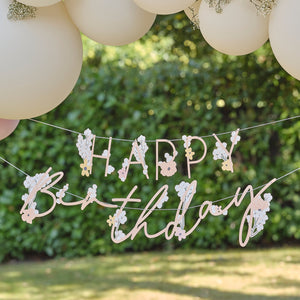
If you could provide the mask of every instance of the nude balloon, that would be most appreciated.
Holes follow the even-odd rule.
[[[285,0],[278,2],[277,6],[275,6],[271,14],[270,19],[269,27],[270,43],[275,56],[278,61],[283,68],[290,74],[297,79],[300,80],[300,38],[299,34],[300,30],[300,20],[299,16],[300,6],[300,0]]]
[[[201,1],[199,12],[199,24],[201,32],[206,41],[214,48],[220,52],[230,55],[246,55],[260,48],[268,39],[268,26],[269,18],[259,15],[254,5],[249,0],[235,0],[224,6],[222,13],[217,13],[213,7],[210,7],[206,1]]]
[[[0,119],[0,140],[2,140],[9,136],[16,128],[19,123],[19,120],[12,120],[4,119]]]
[[[8,20],[7,15],[8,6],[12,2],[8,0],[0,0],[0,39],[1,43],[0,52],[0,118],[13,119],[25,119],[38,116],[46,113],[53,109],[66,99],[72,90],[76,83],[80,73],[82,64],[82,43],[80,33],[71,21],[62,2],[48,7],[38,8],[36,14],[35,18],[16,21]]]
[[[149,31],[156,18],[156,14],[148,12],[142,9],[133,2],[133,0],[65,0],[66,7],[74,23],[83,34],[95,41],[102,44],[114,46],[119,46],[131,43],[139,39]]]

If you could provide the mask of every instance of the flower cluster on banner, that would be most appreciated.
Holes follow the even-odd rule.
[[[96,137],[91,131],[90,129],[86,129],[83,135],[79,134],[76,146],[77,146],[80,156],[83,160],[83,162],[80,166],[82,170],[81,173],[82,176],[89,176],[92,174],[93,158],[106,159],[105,177],[113,173],[115,168],[109,164],[110,160],[112,143],[112,138],[109,137],[108,148],[104,150],[102,154],[98,155],[94,153]],[[166,139],[158,139],[155,141],[156,145],[156,180],[158,180],[159,167],[160,169],[160,174],[165,177],[170,177],[176,174],[177,170],[177,165],[175,159],[178,153],[173,142]],[[148,170],[148,166],[146,163],[146,153],[149,149],[145,137],[142,135],[132,143],[132,149],[129,158],[125,158],[122,164],[122,168],[118,172],[118,176],[121,181],[125,182],[127,178],[129,169],[131,165],[142,165],[143,173],[149,180]],[[191,178],[191,166],[199,163],[204,160],[207,154],[207,145],[203,138],[195,136],[189,136],[183,135],[182,139],[184,143],[186,161],[187,161],[188,178]],[[232,155],[234,148],[241,139],[239,135],[239,128],[231,133],[231,145],[230,150],[227,150],[227,142],[221,142],[217,135],[213,133],[213,136],[216,140],[216,149],[213,150],[213,160],[223,160],[222,167],[221,167],[223,171],[227,171],[234,172],[232,159]],[[158,161],[159,153],[159,143],[168,143],[174,152],[172,156],[167,152],[164,156],[167,161]],[[203,146],[203,153],[201,159],[194,160],[195,153],[192,148],[192,141],[200,141]],[[134,157],[136,161],[132,161]]]

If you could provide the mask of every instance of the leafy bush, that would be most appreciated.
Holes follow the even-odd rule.
[[[240,57],[224,56],[207,46],[198,31],[194,31],[182,13],[175,16],[159,18],[151,33],[136,43],[118,48],[97,45],[85,39],[85,61],[81,76],[74,90],[67,100],[55,110],[37,119],[81,132],[89,127],[97,135],[133,139],[143,133],[148,139],[165,138],[180,138],[184,134],[201,136],[217,132],[223,132],[300,114],[299,97],[300,83],[286,74],[277,63],[268,44],[251,55]],[[104,254],[112,252],[135,251],[180,247],[189,248],[213,248],[238,246],[238,229],[245,206],[230,211],[228,216],[216,218],[210,217],[190,236],[184,242],[166,241],[162,238],[147,240],[141,232],[134,240],[115,245],[110,240],[110,233],[106,220],[114,211],[91,204],[82,213],[79,207],[70,208],[57,206],[52,215],[34,221],[31,226],[21,221],[19,211],[23,203],[21,197],[26,191],[22,184],[25,177],[4,163],[1,167],[0,195],[0,260],[11,258],[22,259],[28,255],[37,254],[51,256],[74,256]],[[132,167],[125,185],[118,179],[116,173],[104,178],[104,162],[96,159],[92,177],[81,178],[79,165],[81,161],[76,148],[76,135],[24,119],[12,136],[0,142],[1,155],[31,175],[46,171],[50,165],[54,171],[65,171],[65,178],[60,187],[67,181],[70,185],[70,192],[84,197],[87,190],[94,182],[99,186],[99,198],[108,201],[116,197],[125,197],[135,184],[139,187],[135,195],[143,200],[140,206],[145,207],[147,202],[163,184],[170,184],[169,199],[164,208],[177,207],[179,199],[173,187],[183,180],[187,180],[183,143],[177,142],[179,172],[171,178],[160,178],[160,182],[155,182],[155,144],[150,143],[146,158],[149,168],[150,180],[146,180],[139,167]],[[299,166],[299,142],[300,122],[296,120],[242,132],[242,139],[234,153],[235,174],[221,172],[220,162],[212,160],[215,138],[207,138],[208,154],[203,163],[192,167],[192,178],[198,181],[197,193],[192,204],[200,204],[206,199],[215,200],[234,194],[237,187],[249,184],[258,186]],[[264,233],[254,239],[250,245],[277,245],[287,242],[300,241],[300,199],[299,195],[300,187],[299,173],[295,173],[272,186],[273,201]],[[113,141],[111,163],[118,171],[124,158],[130,155],[131,143]],[[174,212],[155,212],[149,220],[149,231],[156,232],[174,218]],[[129,210],[125,231],[129,230],[141,212]],[[186,222],[188,228],[194,224],[197,211],[190,210],[187,215]],[[101,153],[108,141],[97,140],[96,152]],[[47,204],[42,197],[38,201],[42,210]],[[201,151],[194,142],[193,150],[200,155]],[[223,136],[224,141],[228,141],[230,136]]]

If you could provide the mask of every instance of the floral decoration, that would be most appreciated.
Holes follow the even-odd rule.
[[[192,160],[195,153],[194,151],[193,153],[191,146],[190,148],[186,148],[185,151],[186,154],[184,155],[190,160]]]
[[[76,145],[78,149],[80,157],[83,159],[84,163],[79,166],[82,168],[82,176],[89,176],[91,173],[93,155],[92,151],[93,141],[95,137],[92,133],[90,129],[86,129],[84,132],[84,136],[80,134],[78,137]]]
[[[22,216],[22,220],[27,223],[32,224],[33,219],[35,219],[38,213],[37,212],[35,209],[35,206],[24,210]]]
[[[231,156],[235,145],[242,139],[239,135],[239,129],[237,130],[232,132],[230,140],[232,144],[231,145],[231,149],[227,151],[227,143],[225,142],[221,142],[215,134],[214,136],[217,141],[215,145],[216,147],[213,151],[213,159],[216,160],[223,160],[222,166],[222,170],[225,171],[229,171],[233,172],[233,164]]]
[[[164,203],[168,201],[169,199],[167,191],[164,196],[164,197],[161,198],[157,205],[158,208],[161,209]]]
[[[253,213],[252,225],[251,232],[250,236],[251,238],[255,236],[264,229],[265,224],[268,219],[267,212],[271,211],[270,210],[270,202],[271,202],[273,198],[271,194],[269,193],[265,193],[263,197],[265,198],[263,200],[261,197],[257,199],[256,200],[252,205]],[[251,218],[250,214],[249,216],[248,214],[247,219],[247,220],[250,225]]]
[[[117,209],[113,217],[114,217],[115,221],[115,223],[114,223],[116,227],[119,227],[120,224],[125,224],[127,221],[126,211],[122,210],[122,211],[119,209]]]
[[[115,233],[115,239],[118,241],[122,240],[125,236],[125,235],[122,230],[116,230]]]
[[[115,217],[110,215],[108,221],[107,219],[107,224],[108,222],[109,227],[113,226],[115,222]]]
[[[57,200],[56,198],[56,203],[59,204],[61,203],[60,200],[61,199],[65,197],[65,193],[69,188],[69,184],[67,184],[62,188],[64,189],[60,189],[56,194]]]
[[[175,230],[175,236],[177,236],[179,241],[183,240],[181,239],[186,239],[186,231],[180,227],[176,227]]]
[[[161,169],[161,171],[160,172],[162,176],[170,177],[174,175],[177,171],[177,165],[175,161],[174,160],[178,153],[177,152],[174,152],[173,157],[167,153],[164,154],[166,161],[164,162],[160,161],[159,163],[158,161],[158,165]]]

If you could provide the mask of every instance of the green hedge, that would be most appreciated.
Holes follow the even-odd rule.
[[[198,31],[194,31],[183,14],[169,17],[159,18],[151,33],[137,43],[119,48],[96,46],[85,38],[85,61],[81,76],[73,92],[65,102],[53,111],[39,118],[43,121],[82,132],[88,127],[97,135],[134,139],[143,133],[148,139],[163,138],[180,138],[183,134],[204,135],[214,132],[223,132],[300,114],[299,97],[300,83],[289,76],[277,63],[268,44],[253,54],[241,58],[221,55],[206,45]],[[218,248],[238,245],[238,229],[245,207],[231,210],[228,216],[216,218],[210,217],[190,236],[181,243],[175,240],[167,242],[162,238],[147,240],[141,232],[135,239],[115,246],[110,240],[110,231],[105,219],[115,211],[90,205],[82,213],[79,207],[71,208],[58,206],[52,214],[44,218],[34,220],[32,226],[22,222],[19,212],[22,205],[21,196],[27,191],[23,186],[24,176],[9,166],[2,164],[0,186],[0,260],[11,258],[21,259],[29,255],[66,256],[94,255],[115,252],[176,248]],[[46,171],[50,165],[54,171],[65,171],[65,178],[61,185],[68,181],[72,193],[83,196],[93,183],[97,183],[100,198],[108,202],[114,197],[126,196],[135,184],[139,187],[135,195],[143,198],[142,207],[163,184],[170,184],[169,199],[165,208],[177,207],[179,199],[173,187],[183,180],[187,180],[183,143],[177,143],[179,172],[173,177],[155,181],[155,146],[152,142],[146,157],[149,168],[150,181],[146,180],[139,167],[133,167],[125,184],[120,181],[115,173],[107,178],[104,177],[104,162],[96,159],[93,174],[90,178],[81,178],[79,165],[81,161],[76,148],[76,135],[24,120],[12,136],[0,142],[1,155],[31,175]],[[236,187],[250,184],[258,186],[299,166],[299,153],[300,121],[291,121],[274,125],[241,132],[242,139],[234,153],[236,168],[235,174],[221,172],[220,162],[211,159],[215,141],[212,137],[207,139],[208,157],[199,165],[192,167],[192,179],[198,180],[197,195],[193,201],[195,205],[205,200],[215,200],[235,193]],[[299,172],[273,185],[272,190],[274,198],[269,215],[270,219],[265,227],[264,233],[253,239],[249,246],[260,245],[279,245],[300,240],[300,187]],[[118,170],[124,158],[130,154],[130,143],[114,141],[111,162]],[[174,216],[174,212],[155,212],[149,220],[149,231],[155,232],[164,227]],[[140,212],[130,210],[124,231],[129,231]],[[188,227],[195,223],[196,211],[189,211],[186,222]],[[97,141],[97,151],[101,152],[106,142]],[[48,207],[42,196],[39,201],[41,210]],[[195,144],[194,151],[200,151]]]

